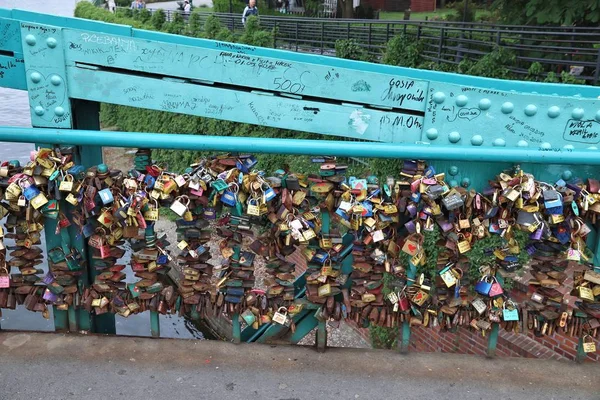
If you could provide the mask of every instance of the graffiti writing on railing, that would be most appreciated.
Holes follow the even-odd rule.
[[[424,103],[425,98],[424,95],[424,90],[415,86],[415,80],[391,79],[389,82],[389,86],[384,90],[381,96],[381,101],[391,101],[398,106],[402,106],[406,100],[413,101],[419,103]],[[412,89],[417,89],[412,92],[407,92]]]
[[[564,130],[563,137],[566,141],[573,142],[591,144],[596,144],[600,142],[600,123],[593,120],[587,120],[583,121],[572,119],[568,120]]]

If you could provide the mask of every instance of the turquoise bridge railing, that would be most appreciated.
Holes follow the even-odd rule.
[[[110,146],[262,153],[275,153],[387,158],[423,159],[434,163],[438,171],[452,171],[452,183],[467,188],[482,188],[488,180],[489,172],[510,169],[516,164],[547,182],[600,176],[600,90],[596,87],[505,81],[380,65],[144,31],[125,26],[12,10],[0,9],[0,86],[28,91],[33,128],[0,127],[0,140],[78,146],[79,162],[86,168],[102,163],[101,146]],[[100,132],[99,107],[101,102],[357,139],[362,142],[248,138],[198,135]],[[318,325],[320,349],[326,345],[325,325],[308,311],[299,316],[292,343]],[[240,331],[239,320],[233,318],[236,340],[263,341],[279,329],[267,324],[258,331]],[[114,332],[114,317],[103,315],[79,328],[100,332]],[[406,352],[410,333],[409,324],[405,321],[400,348]],[[489,355],[494,353],[499,329],[494,325],[489,340]],[[152,313],[152,334],[159,336],[158,314]],[[82,239],[73,237],[72,246],[83,250],[87,245]],[[74,318],[57,313],[63,327]],[[56,245],[48,235],[48,249]],[[589,249],[596,251],[598,243],[592,243]]]

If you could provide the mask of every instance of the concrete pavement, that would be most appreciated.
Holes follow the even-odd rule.
[[[281,400],[304,399],[482,399],[598,399],[600,395],[600,368],[594,364],[577,365],[567,362],[526,359],[503,359],[489,360],[481,357],[445,354],[412,354],[405,356],[389,351],[332,348],[322,355],[307,347],[275,346],[252,344],[235,345],[224,342],[91,336],[13,332],[1,332],[0,337],[0,399],[22,400],[43,399],[121,399],[134,400],[170,399],[174,400],[199,399],[276,399]]]

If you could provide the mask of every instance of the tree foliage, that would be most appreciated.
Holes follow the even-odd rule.
[[[529,24],[534,25],[597,26],[600,21],[600,1],[595,0],[496,0],[493,4],[495,9],[499,11],[502,21],[508,24]]]

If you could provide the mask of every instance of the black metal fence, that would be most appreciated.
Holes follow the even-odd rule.
[[[362,45],[374,59],[378,59],[382,54],[387,42],[396,35],[403,34],[411,39],[420,40],[423,46],[422,57],[426,60],[442,63],[457,64],[466,57],[473,60],[478,60],[498,46],[511,50],[516,56],[516,64],[510,69],[516,74],[522,76],[527,75],[529,66],[534,62],[541,63],[544,70],[559,73],[565,71],[574,73],[591,84],[598,84],[600,77],[600,28],[560,27],[541,27],[502,25],[483,23],[443,22],[431,21],[399,21],[311,18],[301,18],[286,16],[260,16],[261,27],[271,30],[275,28],[275,46],[280,48],[325,55],[335,55],[335,42],[340,39],[354,39]],[[236,14],[199,12],[202,23],[213,14],[228,28],[235,31],[243,29],[241,15]],[[167,13],[169,20],[176,11],[171,11]]]

